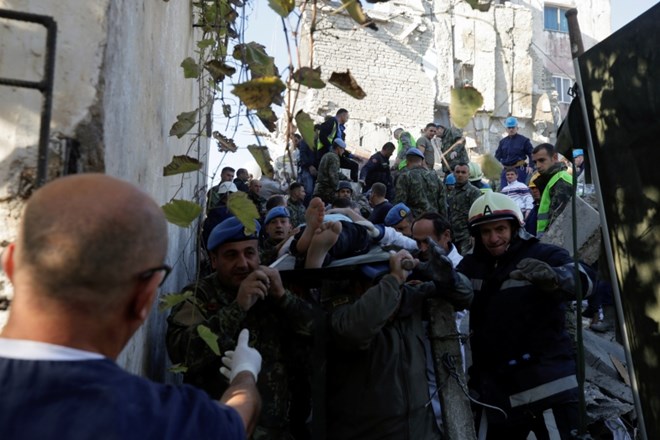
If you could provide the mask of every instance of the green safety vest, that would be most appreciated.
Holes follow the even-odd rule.
[[[572,176],[563,170],[556,173],[549,181],[542,195],[538,211],[537,224],[537,234],[545,231],[549,225],[550,215],[549,211],[551,203],[550,192],[555,183],[561,179],[572,185]]]
[[[327,139],[331,145],[330,149],[332,149],[332,145],[334,141],[337,131],[338,122],[335,124],[333,124],[333,128],[330,134]],[[318,151],[325,147],[324,146],[320,139],[320,131],[317,139],[316,146],[316,151]]]
[[[398,141],[397,156],[400,154],[403,149],[403,144],[400,138],[404,135],[402,134],[406,133],[409,135],[411,143],[410,148],[415,148],[416,146],[416,142],[408,132],[403,132],[402,131],[401,135]],[[401,170],[405,168],[407,163],[405,156],[399,164],[398,169]]]

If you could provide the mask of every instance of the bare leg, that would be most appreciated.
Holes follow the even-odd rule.
[[[321,225],[321,227],[316,230],[316,233],[313,237],[307,253],[305,264],[305,268],[318,268],[322,267],[323,262],[327,253],[330,249],[337,241],[339,236],[342,231],[342,224],[339,222],[328,222]]]
[[[325,212],[325,208],[321,199],[315,196],[311,201],[305,213],[306,226],[296,245],[296,250],[298,254],[305,254],[308,250],[313,237],[322,224]]]

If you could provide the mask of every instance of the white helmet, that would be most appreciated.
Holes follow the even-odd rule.
[[[510,220],[517,221],[521,227],[525,224],[522,212],[520,208],[516,202],[506,195],[494,192],[486,192],[473,203],[469,211],[469,216],[468,225],[471,232],[476,232],[476,226],[485,223],[501,220]]]

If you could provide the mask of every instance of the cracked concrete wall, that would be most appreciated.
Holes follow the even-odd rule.
[[[177,198],[192,199],[204,193],[205,179],[201,173],[164,178],[161,171],[174,155],[184,154],[189,147],[189,142],[167,135],[178,113],[198,108],[197,82],[184,79],[179,65],[183,59],[195,53],[190,2],[135,2],[127,0],[102,1],[81,3],[73,0],[46,2],[35,0],[0,0],[0,8],[53,16],[58,25],[49,179],[62,175],[66,166],[77,172],[103,172],[134,183],[151,195],[160,204],[164,204],[177,192]],[[2,224],[0,240],[4,246],[15,238],[17,221],[24,202],[31,192],[35,172],[41,97],[38,92],[0,86],[0,209]],[[0,20],[0,76],[38,80],[42,72],[45,47],[45,31],[36,26],[16,25],[14,21]],[[155,310],[121,355],[118,362],[127,369],[159,380],[166,379],[167,358],[164,346],[165,315]],[[170,225],[168,262],[175,268],[160,294],[175,291],[190,280],[194,271],[196,249],[191,230]],[[200,144],[187,153],[205,162],[209,145]],[[76,164],[65,163],[65,154],[74,148],[81,154]],[[11,295],[11,288],[3,278],[0,295]],[[0,327],[6,316],[0,314]]]
[[[570,52],[563,49],[567,34],[544,31],[543,2],[536,0],[520,0],[492,6],[488,12],[475,11],[463,0],[393,0],[375,5],[368,13],[379,27],[378,31],[360,28],[344,14],[331,15],[332,8],[323,8],[316,26],[313,65],[322,67],[325,78],[332,72],[350,70],[368,97],[358,102],[330,84],[322,90],[305,89],[299,102],[299,106],[318,120],[342,107],[350,111],[351,119],[347,125],[348,146],[368,155],[392,138],[391,132],[401,125],[418,137],[427,122],[448,124],[451,88],[471,84],[483,94],[484,104],[464,130],[474,153],[494,152],[504,132],[503,121],[509,115],[517,116],[521,132],[537,143],[553,141],[562,110],[553,94],[552,70],[548,66],[560,65],[572,69]],[[580,4],[580,18],[586,46],[589,47],[609,34],[610,0],[589,0]],[[309,62],[308,36],[310,15],[307,15],[302,35],[302,63]],[[552,4],[571,6],[564,0]]]

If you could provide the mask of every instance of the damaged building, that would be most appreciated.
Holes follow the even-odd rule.
[[[350,70],[368,96],[358,101],[332,86],[321,89],[306,89],[298,99],[300,108],[319,120],[341,108],[349,109],[351,118],[347,125],[347,144],[361,154],[368,156],[392,138],[393,130],[401,126],[417,137],[425,125],[432,121],[445,125],[450,121],[449,108],[451,88],[471,86],[479,90],[484,99],[483,105],[464,129],[473,153],[493,152],[504,132],[504,119],[512,115],[519,119],[520,132],[536,143],[554,141],[557,128],[571,99],[568,92],[574,80],[565,11],[576,6],[575,2],[562,0],[549,3],[537,0],[494,1],[487,12],[476,11],[464,0],[394,0],[366,9],[379,30],[360,27],[345,14],[335,14],[332,6],[322,6],[317,16],[313,38],[313,66],[321,66],[323,75]],[[579,3],[579,19],[587,49],[610,34],[610,0],[592,0]],[[310,60],[309,32],[312,16],[309,12],[304,19],[304,29],[301,39],[301,59],[303,64]]]

